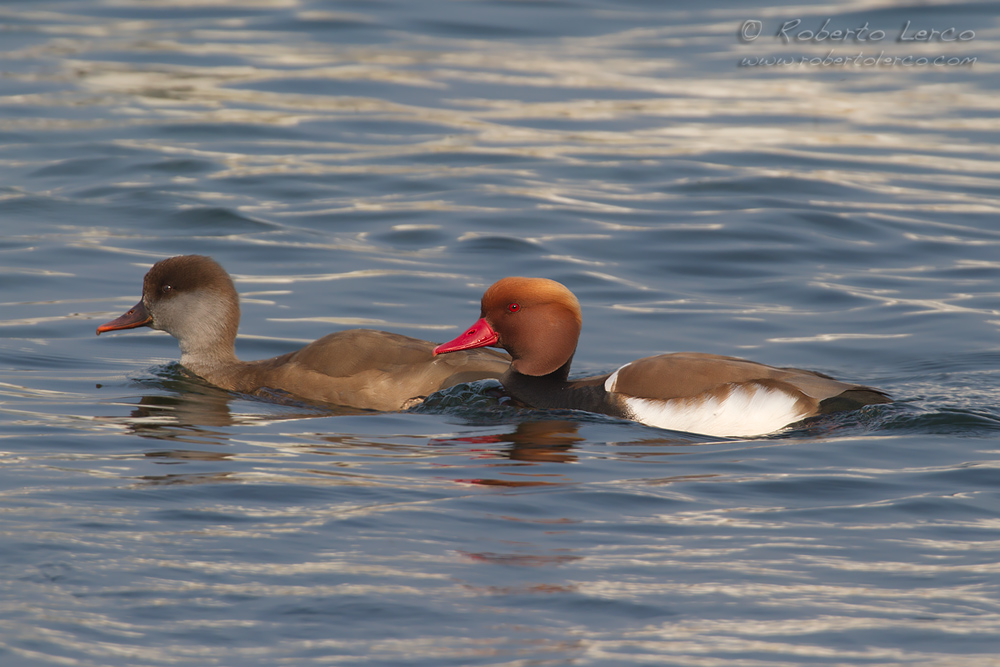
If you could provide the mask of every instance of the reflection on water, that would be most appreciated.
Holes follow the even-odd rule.
[[[481,444],[490,446],[488,456],[501,457],[516,461],[569,463],[577,459],[571,452],[573,446],[586,440],[577,434],[579,423],[555,420],[519,422],[512,433],[452,439],[447,441],[436,440],[429,444],[437,446],[449,443],[461,444],[472,447]],[[501,484],[507,483],[499,481],[474,480],[475,483],[486,484],[490,483]],[[511,482],[511,486],[532,484],[532,482]],[[503,449],[500,453],[493,450],[493,445],[502,445]],[[540,485],[546,482],[535,482]]]
[[[229,434],[219,428],[285,419],[299,419],[340,414],[364,414],[366,412],[347,408],[311,406],[283,392],[263,390],[260,397],[240,395],[217,388],[195,376],[178,364],[174,363],[160,369],[158,379],[139,382],[144,387],[148,387],[158,392],[141,395],[127,417],[103,416],[95,418],[103,422],[123,425],[128,433],[143,437],[192,443],[225,444]],[[231,405],[238,400],[248,402],[261,409],[261,412],[233,412]]]

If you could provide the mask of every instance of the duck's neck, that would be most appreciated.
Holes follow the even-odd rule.
[[[238,389],[236,382],[246,364],[238,359],[235,352],[235,340],[238,323],[227,322],[223,319],[206,318],[189,319],[181,332],[172,332],[178,340],[181,353],[181,364],[199,376],[218,386],[231,390]]]
[[[568,377],[572,358],[555,371],[546,375],[536,376],[520,373],[511,366],[501,378],[501,383],[508,394],[516,400],[530,407],[549,409],[574,409],[613,415],[621,417],[622,413],[615,404],[609,402],[604,387],[604,381],[607,376],[599,376],[569,381]]]
[[[156,303],[153,327],[167,331],[177,339],[181,352],[181,364],[194,373],[214,384],[229,389],[234,389],[233,380],[244,365],[236,356],[235,343],[240,317],[238,299],[235,293],[207,291],[176,296],[169,301]]]
[[[180,340],[181,356],[180,363],[192,372],[214,384],[229,389],[235,389],[234,378],[238,377],[240,369],[245,365],[235,354],[234,341],[219,339],[212,344],[204,345],[193,344],[189,341]]]

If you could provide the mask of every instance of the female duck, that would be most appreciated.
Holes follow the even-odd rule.
[[[348,330],[325,336],[299,350],[270,359],[246,362],[238,360],[234,346],[240,319],[239,297],[228,273],[210,257],[191,255],[168,258],[155,264],[145,276],[141,301],[120,317],[98,327],[96,334],[145,326],[165,331],[179,340],[182,365],[214,385],[234,392],[253,393],[264,388],[281,390],[308,400],[370,410],[391,411],[413,406],[429,394],[462,382],[500,377],[510,363],[506,355],[487,350],[469,351],[454,359],[433,356],[434,343],[397,334],[363,329]]]
[[[578,409],[626,418],[662,428],[719,436],[748,436],[765,434],[815,415],[859,408],[864,405],[891,402],[888,396],[877,389],[841,382],[820,373],[792,368],[777,368],[734,357],[697,353],[664,354],[636,360],[607,375],[567,380],[581,329],[581,311],[577,299],[563,284],[547,279],[511,277],[498,281],[485,292],[481,305],[481,318],[459,337],[434,349],[435,354],[496,345],[508,351],[513,359],[501,382],[512,397],[532,407]]]

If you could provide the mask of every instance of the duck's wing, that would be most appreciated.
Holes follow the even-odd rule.
[[[616,397],[630,416],[642,422],[667,428],[719,435],[752,435],[771,432],[796,421],[820,414],[858,408],[864,405],[892,401],[885,393],[869,387],[840,381],[819,373],[795,368],[778,368],[738,358],[698,353],[678,353],[643,358],[622,367],[606,379],[605,389]]]
[[[308,399],[375,410],[397,410],[412,404],[414,400],[459,383],[489,378],[499,378],[509,366],[510,356],[493,350],[472,350],[436,357],[432,354],[434,343],[394,333],[364,329],[354,329],[330,334],[293,353],[261,363],[261,385],[280,388]]]

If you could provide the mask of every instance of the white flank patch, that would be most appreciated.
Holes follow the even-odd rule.
[[[631,364],[625,364],[612,373],[607,379],[604,386],[606,392],[612,393],[616,391],[616,387],[619,371]]]
[[[723,398],[711,397],[700,399],[695,398],[675,399],[667,401],[630,397],[624,399],[633,419],[644,424],[666,429],[710,435],[735,437],[761,435],[773,432],[807,416],[796,404],[796,398],[784,392],[754,384],[737,386],[729,395]],[[608,379],[606,386],[616,378],[617,373]]]

